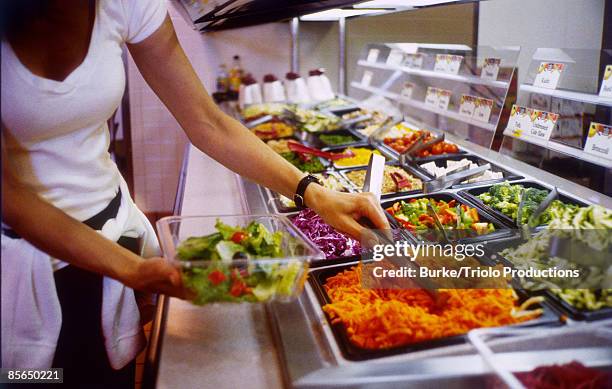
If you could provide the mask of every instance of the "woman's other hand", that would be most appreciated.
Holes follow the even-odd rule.
[[[358,240],[364,238],[364,232],[369,227],[361,225],[358,221],[364,218],[369,220],[376,229],[385,230],[390,228],[389,224],[382,209],[374,195],[370,193],[351,194],[339,192],[327,189],[319,185],[312,184],[307,187],[305,194],[305,204],[316,212],[330,225],[340,231],[345,233]]]
[[[131,273],[126,281],[126,284],[136,290],[153,293],[158,293],[183,299],[189,298],[192,294],[183,284],[179,266],[161,257],[154,257],[139,261],[138,266]]]

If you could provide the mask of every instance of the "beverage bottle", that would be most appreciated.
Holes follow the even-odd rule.
[[[221,64],[219,68],[219,69],[216,80],[216,88],[217,92],[226,93],[229,89],[229,76],[227,70],[227,68],[225,64]]]
[[[233,59],[233,63],[229,73],[229,87],[231,91],[238,92],[242,81],[243,73],[240,60],[240,56],[234,55]]]

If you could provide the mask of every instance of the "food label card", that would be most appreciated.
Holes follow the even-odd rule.
[[[371,82],[373,76],[373,72],[371,71],[365,70],[362,77],[361,84],[364,86],[369,86]]]
[[[411,99],[412,97],[413,92],[414,88],[414,84],[409,82],[405,82],[400,94],[401,96],[402,97],[406,99]]]
[[[598,123],[592,121],[584,149],[585,152],[591,154],[605,157],[612,160],[612,126]]]
[[[378,57],[380,53],[380,50],[375,48],[373,48],[369,50],[366,60],[367,62],[371,62],[373,63],[377,62]]]
[[[428,87],[427,90],[425,98],[425,105],[433,108],[437,108],[438,106],[438,95],[437,90],[439,89],[432,87]]]
[[[506,130],[510,132],[512,136],[520,138],[524,134],[528,134],[531,129],[532,125],[532,117],[533,109],[516,105],[513,105],[508,123]]]
[[[402,62],[404,55],[404,53],[400,50],[398,50],[394,49],[396,50],[391,50],[387,58],[386,63],[387,65],[394,66],[399,66]]]
[[[558,119],[559,115],[555,113],[534,110],[532,114],[532,125],[529,133],[531,137],[536,137],[547,141],[550,137]]]
[[[599,96],[612,98],[612,65],[607,65],[606,67],[599,94]]]
[[[489,80],[497,80],[499,72],[501,60],[500,58],[485,58],[481,72],[481,78]]]
[[[538,68],[536,76],[533,85],[537,87],[549,89],[556,89],[560,78],[566,64],[560,63],[556,63],[542,62]]]
[[[473,118],[480,121],[488,123],[491,113],[493,105],[493,100],[484,98],[475,99],[474,107]]]
[[[421,69],[423,65],[423,61],[424,55],[421,53],[415,53],[413,54],[406,54],[404,60],[404,66],[405,66],[412,69]]]
[[[459,114],[466,117],[472,117],[474,113],[475,105],[475,97],[468,95],[462,95],[460,101]]]
[[[460,67],[464,57],[455,55],[443,54],[437,54],[433,70],[439,72],[455,74],[458,74]]]
[[[436,90],[437,95],[438,105],[438,109],[443,110],[447,110],[449,105],[450,99],[452,92],[448,90],[440,89]]]

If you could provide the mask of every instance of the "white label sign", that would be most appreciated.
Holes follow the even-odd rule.
[[[362,78],[361,83],[363,86],[369,86],[373,77],[373,72],[371,71],[366,71],[368,70],[364,71]]]
[[[501,60],[500,58],[485,58],[481,72],[481,78],[491,80],[497,80],[499,72]]]
[[[375,48],[373,48],[369,50],[366,60],[367,62],[371,62],[375,63],[377,60],[380,53],[380,50]]]
[[[425,105],[426,105],[433,108],[437,108],[438,106],[438,99],[437,88],[429,87],[428,86],[425,98]]]
[[[516,105],[513,105],[508,123],[506,130],[510,132],[512,136],[519,138],[525,134],[529,134],[532,126],[532,119],[533,109]]]
[[[560,78],[565,66],[563,63],[556,63],[542,62],[538,68],[536,76],[533,85],[537,87],[549,89],[556,89]]]
[[[405,57],[404,62],[404,66],[405,66],[412,69],[421,69],[423,65],[423,61],[424,55],[421,53],[417,53],[413,54],[406,54]]]
[[[412,97],[413,92],[414,88],[414,84],[409,82],[406,82],[403,87],[402,91],[401,92],[401,97],[405,98],[406,99],[411,99]]]
[[[604,97],[608,97],[612,98],[612,65],[607,65],[606,67],[599,94],[599,96]]]
[[[434,71],[447,73],[454,74],[458,74],[460,67],[464,57],[462,56],[443,54],[437,54],[434,66]]]
[[[474,113],[475,105],[475,99],[473,96],[467,95],[463,95],[460,100],[459,114],[466,117],[472,117]]]
[[[473,118],[480,121],[484,122],[488,122],[490,117],[493,105],[493,100],[482,98],[477,98],[474,105],[475,105],[474,109]]]
[[[438,89],[437,92],[438,105],[438,109],[443,110],[447,110],[449,105],[450,99],[452,92],[448,90],[440,89]]]
[[[394,66],[399,66],[402,62],[404,55],[404,53],[400,50],[391,50],[387,58],[386,63],[387,65]]]
[[[605,157],[612,160],[612,126],[598,123],[592,121],[584,149],[585,152],[591,154]]]
[[[541,111],[534,110],[532,117],[532,126],[530,130],[530,136],[538,138],[545,140],[549,139],[551,135],[559,116],[558,114],[549,112]]]

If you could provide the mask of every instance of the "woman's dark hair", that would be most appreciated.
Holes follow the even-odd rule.
[[[34,18],[42,17],[47,13],[49,5],[49,0],[0,0],[0,35],[2,37],[11,32],[19,30],[23,23]]]

